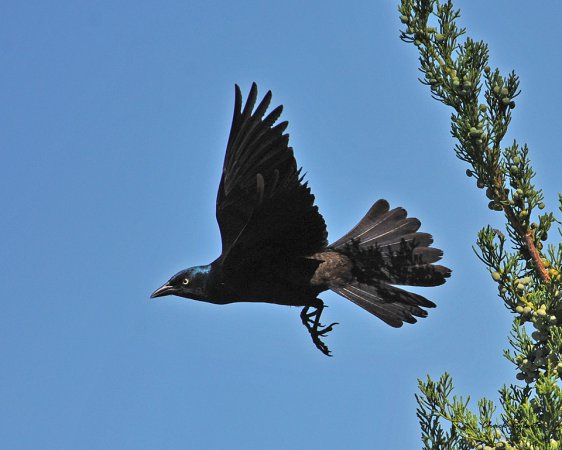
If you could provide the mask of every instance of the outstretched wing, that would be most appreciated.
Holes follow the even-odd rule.
[[[263,118],[273,95],[269,91],[254,111],[257,95],[257,85],[253,83],[246,103],[242,110],[242,96],[239,86],[235,86],[236,92],[234,114],[217,198],[216,213],[222,240],[222,261],[234,262],[243,258],[255,258],[262,254],[281,254],[287,256],[304,256],[319,251],[327,245],[327,233],[325,223],[314,203],[314,197],[297,167],[292,148],[288,146],[288,134],[283,134],[289,122],[275,123],[281,114],[283,106],[279,106]]]

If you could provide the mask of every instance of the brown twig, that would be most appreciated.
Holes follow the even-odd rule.
[[[510,223],[519,236],[528,252],[528,256],[531,260],[542,280],[546,283],[550,282],[551,278],[547,270],[544,265],[540,252],[536,246],[531,231],[526,231],[519,221],[511,206],[504,204],[503,209]]]

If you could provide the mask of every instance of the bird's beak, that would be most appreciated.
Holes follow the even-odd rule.
[[[169,284],[165,284],[159,288],[152,293],[150,297],[151,298],[155,298],[173,294],[174,290],[174,287]]]

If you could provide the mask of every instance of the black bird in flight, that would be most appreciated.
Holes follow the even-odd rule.
[[[430,308],[436,305],[420,295],[400,289],[394,285],[425,286],[440,286],[451,273],[445,266],[432,264],[442,257],[442,250],[430,247],[433,241],[430,234],[418,232],[420,220],[408,217],[403,208],[389,209],[388,201],[378,200],[359,223],[343,237],[328,246],[326,225],[314,202],[314,197],[298,168],[285,130],[289,122],[275,124],[282,111],[282,105],[265,115],[272,97],[270,90],[254,110],[258,89],[254,82],[244,107],[240,89],[236,84],[234,114],[216,204],[216,214],[222,240],[222,253],[213,263],[180,271],[152,294],[151,298],[174,295],[216,304],[239,302],[260,302],[303,307],[300,317],[317,348],[329,357],[330,351],[322,340],[335,324],[321,325],[320,320],[324,305],[318,294],[329,289],[348,299],[393,327],[401,327],[403,322],[416,323],[416,317],[427,317],[427,312],[422,308]]]

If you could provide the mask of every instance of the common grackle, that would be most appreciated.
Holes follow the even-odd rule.
[[[421,307],[430,308],[436,305],[420,295],[403,290],[393,285],[432,286],[443,284],[451,271],[444,266],[432,264],[441,258],[443,251],[430,247],[433,241],[430,234],[418,232],[420,220],[408,217],[403,208],[390,209],[387,201],[378,199],[359,223],[346,235],[328,246],[326,225],[314,202],[314,198],[297,165],[285,130],[289,122],[275,124],[282,112],[282,105],[265,115],[272,97],[270,90],[254,110],[258,89],[254,82],[244,108],[240,89],[236,84],[234,114],[216,204],[216,214],[222,240],[222,253],[213,263],[180,271],[150,297],[174,295],[217,304],[237,302],[262,302],[303,307],[300,317],[317,348],[329,357],[330,351],[321,338],[331,331],[335,323],[325,326],[319,322],[325,304],[317,295],[329,289],[348,299],[393,327],[401,327],[403,322],[416,323],[415,317],[427,317],[427,312]]]

